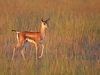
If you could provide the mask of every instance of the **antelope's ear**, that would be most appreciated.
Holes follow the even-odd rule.
[[[45,21],[48,22],[50,18],[49,18]]]
[[[41,22],[43,22],[43,18],[42,17]]]

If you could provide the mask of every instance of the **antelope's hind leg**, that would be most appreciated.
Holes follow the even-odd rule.
[[[15,46],[13,51],[12,60],[14,59],[15,51],[22,45],[21,42],[18,41],[16,46]]]
[[[24,61],[25,59],[24,50],[23,52],[25,45],[26,47],[26,45],[28,41],[26,40],[22,45],[21,50],[21,54],[23,58]]]

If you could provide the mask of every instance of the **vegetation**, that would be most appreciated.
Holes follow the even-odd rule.
[[[0,51],[0,75],[100,75],[100,1],[98,0],[48,0],[0,0]],[[50,27],[47,29],[46,34],[44,41],[45,48],[43,58],[39,59],[36,62],[35,58],[35,48],[34,44],[30,43],[28,43],[24,51],[26,57],[26,61],[22,60],[22,57],[20,53],[20,50],[16,51],[15,57],[14,61],[11,61],[11,60],[13,49],[16,44],[16,34],[10,30],[15,29],[19,31],[39,31],[41,18],[45,19],[49,18],[50,16],[49,25]],[[40,55],[41,50],[41,46],[39,52]]]

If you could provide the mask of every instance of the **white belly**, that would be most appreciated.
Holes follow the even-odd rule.
[[[35,41],[30,39],[25,39],[29,42],[35,43]]]

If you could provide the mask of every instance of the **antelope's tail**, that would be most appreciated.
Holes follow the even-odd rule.
[[[14,32],[19,33],[19,32],[15,30],[11,30]]]
[[[15,32],[17,31],[15,30],[11,30]]]

